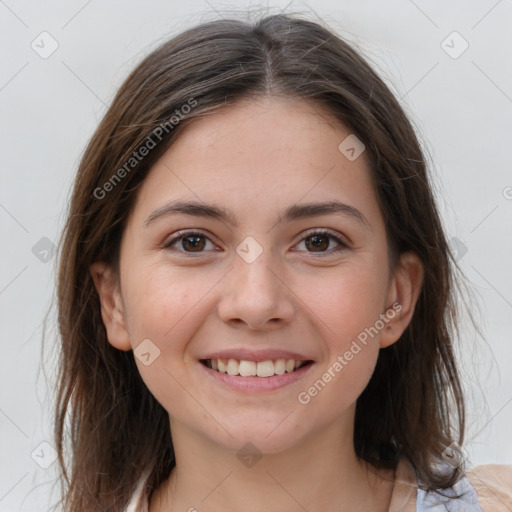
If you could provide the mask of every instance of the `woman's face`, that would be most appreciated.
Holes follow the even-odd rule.
[[[250,441],[264,453],[287,449],[336,424],[352,426],[355,403],[372,375],[380,349],[396,341],[410,319],[419,288],[419,264],[411,254],[400,272],[390,275],[385,227],[370,177],[365,153],[353,138],[346,139],[352,132],[334,121],[321,107],[300,100],[268,98],[260,100],[244,101],[199,119],[187,127],[151,170],[140,189],[122,239],[120,262],[120,288],[102,287],[109,275],[100,264],[92,268],[102,301],[104,318],[110,343],[121,350],[134,349],[137,366],[147,387],[169,414],[171,422],[226,447],[238,449]],[[228,373],[257,371],[282,374],[273,377],[226,375],[204,365],[204,360],[220,357],[236,360],[228,364]],[[303,368],[289,373],[284,362],[256,364],[278,359],[312,361]]]

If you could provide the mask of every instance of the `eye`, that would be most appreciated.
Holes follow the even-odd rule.
[[[318,229],[316,230],[312,230],[306,233],[306,236],[302,239],[300,243],[304,243],[307,249],[312,249],[308,252],[323,254],[321,253],[326,253],[330,254],[339,252],[348,248],[348,244],[344,242],[341,238],[327,230],[323,229]],[[333,240],[339,245],[333,249],[327,250],[330,245],[330,240]]]
[[[181,249],[173,249],[179,252],[183,252],[191,254],[196,253],[201,253],[207,244],[207,241],[214,245],[207,236],[200,232],[192,231],[186,232],[178,232],[179,235],[164,243],[162,247],[166,249],[171,249],[176,243],[181,241]]]

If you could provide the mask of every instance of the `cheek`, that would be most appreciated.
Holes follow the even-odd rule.
[[[384,312],[386,276],[377,269],[373,269],[368,265],[354,265],[333,275],[332,278],[319,280],[320,285],[314,294],[310,294],[307,299],[308,307],[314,312],[324,326],[323,330],[328,334],[330,339],[337,340],[335,344],[341,349],[352,339],[367,328],[373,326],[378,319],[380,314]]]
[[[124,290],[131,343],[134,350],[135,360],[142,378],[151,392],[160,403],[186,403],[186,397],[180,384],[187,380],[188,365],[198,363],[187,354],[187,346],[205,320],[205,297],[219,279],[198,272],[173,272],[162,266],[149,268],[144,271],[137,271],[133,265],[130,273],[126,274]],[[144,340],[150,340],[150,344],[145,341],[149,348],[151,364],[146,366],[144,358],[139,358],[137,348]]]
[[[362,266],[339,273],[336,279],[325,281],[321,291],[310,297],[308,307],[315,312],[318,319],[318,327],[324,335],[325,347],[327,351],[327,360],[322,361],[323,371],[319,388],[324,385],[330,389],[324,394],[336,397],[333,402],[341,410],[357,398],[366,386],[373,372],[379,353],[380,333],[384,325],[379,316],[384,313],[385,289],[385,277],[376,269],[372,270],[370,266]]]
[[[154,271],[146,273],[145,277],[134,273],[129,286],[126,287],[126,294],[130,297],[127,306],[130,322],[130,336],[137,366],[142,379],[151,393],[162,406],[174,414],[177,410],[186,417],[191,414],[199,414],[185,389],[188,376],[188,365],[198,363],[188,357],[186,351],[189,340],[193,338],[195,332],[204,320],[201,316],[201,299],[212,286],[197,278],[184,279],[183,274],[179,279],[175,274]],[[149,352],[155,352],[156,356],[152,355],[150,364],[145,364],[144,358],[138,357],[137,347],[144,340],[151,340]]]
[[[315,418],[316,428],[328,425],[339,417],[354,404],[367,385],[374,371],[380,348],[379,343],[380,331],[374,327],[382,312],[380,299],[370,279],[364,280],[354,275],[344,279],[335,287],[331,287],[314,305],[321,316],[322,329],[327,357],[321,363],[318,374],[307,382],[297,398],[299,403],[307,409],[309,418]]]
[[[168,268],[157,267],[143,272],[133,272],[128,279],[125,291],[127,298],[127,306],[132,346],[140,343],[141,339],[150,338],[163,350],[176,350],[179,346],[179,341],[185,338],[185,334],[192,326],[201,308],[201,301],[216,282],[213,278],[203,274],[190,272],[170,272]]]

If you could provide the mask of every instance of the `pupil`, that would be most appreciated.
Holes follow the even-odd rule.
[[[187,244],[191,241],[193,242],[189,245],[195,249],[200,249],[204,248],[204,239],[202,244],[199,242],[204,238],[201,236],[188,236],[182,240],[182,244],[184,249],[188,248],[184,246]]]
[[[315,235],[309,238],[309,240],[311,240],[315,248],[322,248],[322,238],[324,242],[323,245],[324,245],[323,249],[327,249],[328,244],[328,240],[326,236],[324,235]],[[327,244],[325,243],[327,240]]]

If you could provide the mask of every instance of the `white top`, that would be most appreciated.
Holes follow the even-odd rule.
[[[476,467],[465,475],[453,486],[442,491],[444,494],[451,495],[463,494],[459,499],[450,499],[436,492],[427,493],[418,487],[418,480],[413,467],[408,459],[402,458],[399,462],[396,472],[395,484],[392,495],[389,512],[512,512],[512,465],[484,465]],[[149,506],[147,500],[137,509],[138,502],[142,494],[143,486],[149,474],[149,469],[142,476],[125,512],[148,512]]]

